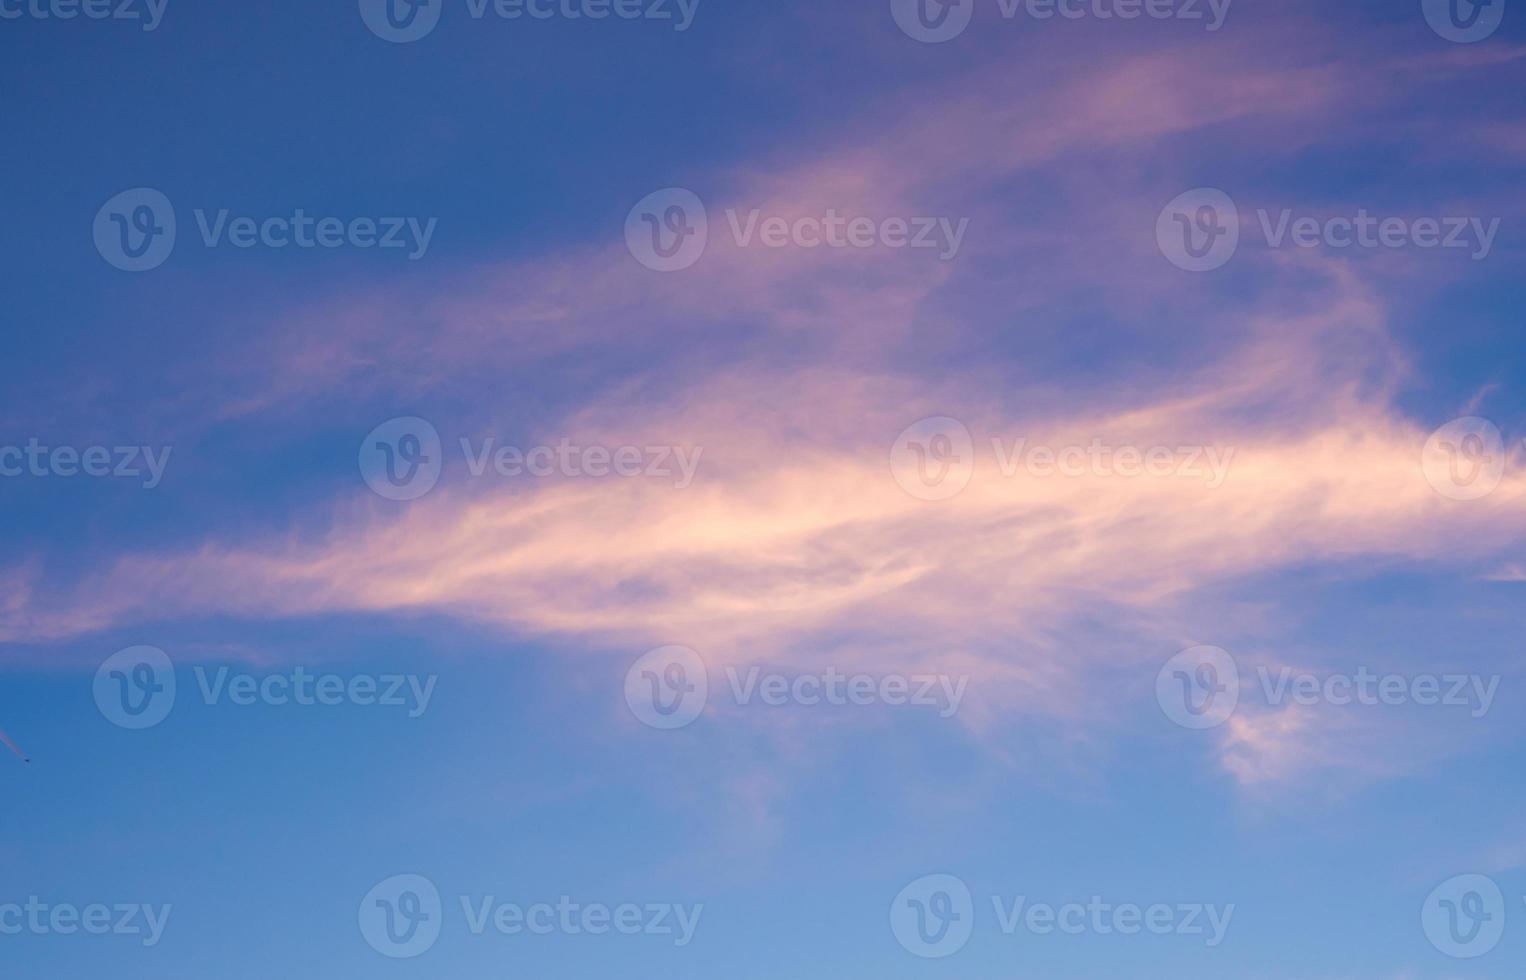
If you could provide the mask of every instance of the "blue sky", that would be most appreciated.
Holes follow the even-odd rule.
[[[1174,0],[1160,17],[1106,18],[1128,0],[1094,0],[1048,20],[978,0],[965,30],[932,44],[909,3],[698,5],[686,30],[657,17],[506,19],[443,0],[429,35],[395,44],[370,31],[354,1],[300,11],[168,4],[160,21],[58,19],[0,2],[6,181],[0,454],[0,727],[32,761],[0,753],[0,957],[6,976],[243,977],[987,977],[1486,978],[1518,976],[1526,949],[1520,623],[1526,579],[1526,343],[1520,333],[1526,47],[1518,0],[1483,8],[1476,41],[1448,38],[1441,4],[1230,4],[1215,30]],[[472,933],[467,908],[559,902],[642,909],[637,935]],[[1169,906],[1166,935],[1003,930],[997,905],[1086,906]],[[23,920],[25,905],[166,909],[162,933],[61,934]],[[135,222],[147,187],[174,211],[174,249],[138,273],[92,231]],[[335,248],[203,240],[199,221],[287,222],[297,211],[345,229]],[[935,874],[967,888],[969,936],[919,956],[909,928]],[[432,942],[391,942],[378,928],[397,875],[422,875],[438,894]],[[365,246],[352,221],[432,228],[426,248]],[[1328,683],[1363,671],[1394,682],[1392,703],[1342,703]],[[864,676],[867,703],[815,703],[798,682]],[[334,677],[336,704],[291,702],[288,684],[297,675]],[[650,924],[650,910],[703,907],[686,942]],[[1392,243],[1340,244],[1358,215],[1394,222]],[[959,701],[899,704],[883,685],[926,680]],[[147,728],[122,706],[166,683],[177,688]],[[704,247],[667,272],[647,229]],[[782,704],[736,690],[750,669],[783,679]],[[1232,908],[1220,942],[1191,930],[1183,916]],[[80,473],[92,448],[139,475]],[[863,242],[831,238],[831,215],[866,221]],[[1310,228],[1308,244],[1267,235],[1283,215]],[[1279,676],[1315,685],[1303,701],[1269,687]],[[1128,453],[1165,460],[1160,473],[1128,474]],[[249,677],[251,703],[206,685]],[[1429,678],[1465,699],[1422,703]],[[46,445],[41,472],[5,467]]]

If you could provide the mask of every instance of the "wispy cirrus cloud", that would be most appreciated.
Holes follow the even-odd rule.
[[[974,230],[962,264],[876,250],[743,249],[719,234],[696,269],[665,277],[639,267],[616,245],[596,245],[540,260],[335,298],[291,314],[268,353],[219,369],[215,417],[299,420],[332,397],[458,391],[449,421],[464,432],[496,413],[492,393],[472,383],[486,367],[527,369],[573,356],[622,364],[613,381],[570,394],[545,435],[592,445],[684,445],[704,448],[699,480],[685,491],[640,480],[453,481],[403,509],[356,494],[331,504],[327,530],[297,537],[257,527],[208,534],[198,547],[103,556],[96,571],[46,589],[18,570],[0,624],[10,643],[44,642],[171,616],[299,617],[333,612],[449,616],[506,630],[623,648],[683,641],[714,660],[954,669],[982,679],[976,727],[1013,710],[1097,726],[1114,696],[1097,676],[1149,664],[1162,646],[1200,629],[1182,609],[1197,591],[1272,570],[1357,557],[1462,566],[1494,563],[1526,533],[1526,479],[1519,464],[1491,497],[1463,505],[1436,494],[1419,465],[1428,430],[1396,407],[1415,367],[1389,334],[1390,303],[1357,262],[1321,256],[1249,255],[1264,281],[1255,291],[1182,278],[1154,252],[1153,217],[1183,180],[1119,164],[1142,149],[1188,159],[1209,133],[1230,130],[1290,154],[1351,112],[1355,95],[1328,61],[1288,62],[1242,44],[1219,44],[1206,56],[1160,53],[1055,70],[1063,59],[983,68],[903,118],[844,127],[825,150],[727,174],[715,210],[758,208],[772,214],[966,212]],[[1091,294],[1109,316],[1175,323],[1204,348],[1196,370],[1161,375],[1128,360],[1079,384],[1048,375],[1042,341],[1032,341],[1035,370],[1008,361],[933,377],[918,358],[1003,329],[1009,309],[1040,320],[1054,292]],[[1228,461],[1222,479],[1004,473],[994,440],[1050,446],[1213,447]],[[969,487],[947,501],[916,500],[892,479],[890,447],[905,426],[930,415],[956,415],[974,434],[976,457]],[[1337,733],[1297,714],[1245,715],[1226,735],[1225,768],[1246,782],[1286,779],[1326,763]],[[1069,651],[1054,638],[1099,615],[1130,635],[1105,649]],[[1010,210],[1014,185],[1031,180],[1060,199],[1042,219]],[[1008,91],[1043,80],[1047,98],[1012,100]],[[999,264],[1016,247],[1025,260],[1016,272]],[[721,324],[731,340],[699,344]]]
[[[1147,663],[1172,628],[1173,611],[1197,590],[1278,568],[1363,555],[1457,566],[1489,561],[1526,534],[1526,480],[1517,469],[1489,498],[1464,504],[1441,497],[1426,480],[1419,451],[1428,433],[1400,416],[1369,379],[1392,355],[1383,346],[1347,344],[1353,334],[1375,335],[1382,307],[1351,280],[1337,275],[1304,318],[1253,314],[1261,339],[1149,401],[1090,410],[1058,405],[1045,416],[1011,417],[986,395],[843,370],[787,375],[730,375],[685,389],[667,403],[634,408],[616,399],[566,418],[561,430],[582,445],[686,444],[706,449],[698,480],[686,490],[642,480],[555,479],[506,485],[487,478],[452,484],[402,510],[363,500],[341,510],[327,535],[307,541],[220,540],[189,553],[128,556],[65,593],[12,605],[3,622],[10,641],[48,639],[176,613],[287,617],[336,612],[444,614],[527,634],[585,637],[616,648],[684,641],[721,662],[760,659],[806,666],[845,662],[906,671],[936,663],[980,676],[994,702],[1084,719],[1098,708],[1088,681],[1106,662]],[[1221,484],[1196,477],[1048,476],[1004,472],[994,439],[1009,445],[1217,446],[1228,463]],[[892,479],[890,444],[904,426],[935,410],[959,413],[975,435],[976,461],[968,488],[948,501],[917,500]],[[1048,638],[1103,608],[1152,616],[1161,632],[1130,650],[1060,660]],[[1267,739],[1305,738],[1307,729],[1243,720],[1234,740],[1256,750],[1255,772],[1281,772]],[[1303,366],[1314,359],[1325,369],[1312,379]],[[1230,768],[1251,773],[1242,751]]]

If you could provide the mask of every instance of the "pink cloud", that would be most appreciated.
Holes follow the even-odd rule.
[[[879,252],[738,249],[719,234],[699,267],[666,277],[639,267],[616,241],[516,266],[463,271],[434,284],[342,296],[291,315],[271,357],[250,358],[221,402],[222,417],[296,412],[333,390],[415,392],[452,386],[485,364],[535,365],[575,350],[608,355],[678,347],[723,323],[756,325],[762,340],[699,377],[635,378],[566,414],[541,436],[589,445],[678,445],[704,448],[699,480],[687,489],[639,480],[457,481],[402,510],[360,495],[337,504],[324,535],[278,541],[232,532],[185,553],[123,555],[88,578],[44,594],[21,572],[0,615],[0,635],[14,642],[48,641],[169,615],[299,616],[334,612],[452,616],[506,631],[631,650],[673,641],[697,647],[712,661],[964,672],[982,681],[966,722],[981,729],[1013,711],[1095,725],[1112,711],[1097,675],[1145,664],[1185,625],[1176,620],[1183,601],[1220,583],[1302,564],[1371,556],[1455,566],[1493,563],[1526,532],[1526,474],[1518,464],[1490,498],[1461,504],[1436,494],[1419,465],[1427,431],[1394,407],[1412,368],[1388,336],[1386,301],[1356,264],[1300,255],[1246,256],[1263,275],[1264,299],[1236,299],[1176,274],[1155,251],[1151,228],[1171,179],[1134,173],[1118,160],[1235,124],[1255,129],[1286,152],[1319,134],[1353,97],[1333,68],[1286,63],[1245,45],[1218,43],[1189,59],[1178,53],[1055,68],[1059,60],[982,70],[929,97],[909,115],[846,125],[821,148],[773,168],[741,167],[711,211],[714,232],[731,206],[793,216],[835,209],[878,215],[967,209],[974,228],[967,266]],[[1096,297],[1106,309],[1148,312],[1206,337],[1197,368],[1168,378],[1125,377],[1105,390],[1074,390],[1065,378],[1009,377],[1010,365],[939,380],[896,364],[920,328],[947,326],[948,342],[1005,324],[999,311],[1070,289]],[[1207,447],[1225,455],[1223,479],[1005,474],[991,439],[1051,446]],[[969,425],[978,452],[969,488],[946,502],[916,500],[891,478],[890,446],[902,429],[925,416],[949,414]],[[1281,780],[1320,761],[1337,732],[1298,712],[1237,718],[1224,765],[1243,780]],[[1148,625],[1137,646],[1075,652],[1053,638],[1098,609]],[[1064,191],[1065,226],[1010,216],[1004,187],[1043,175]],[[1027,264],[981,277],[970,269],[1008,257],[1017,245]],[[768,786],[741,788],[765,827]],[[1044,99],[1011,99],[1014,86],[1043,84]],[[963,298],[987,311],[971,321],[949,308]],[[812,368],[788,366],[800,347],[812,351]]]

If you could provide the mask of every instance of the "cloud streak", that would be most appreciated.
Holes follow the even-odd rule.
[[[1391,312],[1359,263],[1320,256],[1253,255],[1259,288],[1182,278],[1155,253],[1151,230],[1167,181],[1117,165],[1137,150],[1184,152],[1208,133],[1241,126],[1288,153],[1312,139],[1355,98],[1332,67],[1274,61],[1241,45],[1216,44],[1207,58],[1167,52],[1051,74],[1054,62],[985,68],[898,120],[855,127],[828,149],[782,168],[738,167],[718,203],[780,215],[922,213],[931,205],[971,217],[969,250],[958,267],[909,254],[742,248],[720,236],[696,269],[666,277],[642,269],[615,247],[596,246],[514,267],[464,272],[430,289],[386,287],[294,313],[274,353],[234,370],[213,418],[302,416],[334,390],[352,395],[458,390],[446,439],[491,422],[498,408],[471,380],[498,363],[528,371],[574,354],[634,365],[595,393],[579,392],[536,436],[590,445],[687,445],[705,450],[697,481],[684,490],[642,479],[454,479],[406,508],[356,494],[333,504],[325,532],[276,539],[254,530],[217,533],[195,548],[114,556],[96,572],[55,587],[24,567],[12,572],[0,639],[41,644],[172,616],[446,615],[507,631],[626,651],[671,641],[699,648],[712,664],[750,662],[961,672],[980,678],[973,727],[1014,711],[1094,726],[1115,707],[1098,675],[1149,665],[1164,645],[1193,631],[1183,607],[1201,591],[1296,565],[1364,559],[1497,568],[1526,532],[1526,465],[1517,452],[1503,484],[1487,499],[1460,504],[1434,492],[1419,463],[1428,431],[1395,407],[1415,368],[1390,333]],[[1147,373],[1125,353],[1100,353],[1098,374],[1070,383],[1003,365],[939,373],[920,361],[1001,326],[1007,309],[1042,317],[1044,296],[1093,294],[1108,313],[1176,323],[1203,345],[1191,372]],[[1182,477],[1005,473],[994,444],[1213,448],[1229,465],[1217,482]],[[892,479],[890,445],[906,426],[932,415],[955,415],[974,433],[976,457],[969,487],[946,502],[914,499]],[[1330,736],[1301,714],[1240,717],[1226,735],[1225,767],[1244,782],[1284,779],[1324,759]],[[1064,201],[1063,223],[1007,214],[1009,183],[1040,179]],[[1076,652],[1054,639],[1099,616],[1121,634],[1109,648]],[[1047,98],[1011,100],[1011,87],[1044,79]],[[1017,277],[992,262],[1014,250],[1032,260]],[[1097,167],[1111,167],[1116,186],[1095,182]],[[720,329],[738,340],[700,343]]]

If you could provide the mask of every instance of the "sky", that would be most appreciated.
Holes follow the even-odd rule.
[[[9,977],[228,978],[1100,978],[1394,980],[1519,977],[1526,958],[1526,333],[1522,333],[1526,27],[1521,1],[783,0],[350,0],[286,7],[170,0],[0,0],[4,304],[0,308],[0,731],[0,972]]]

